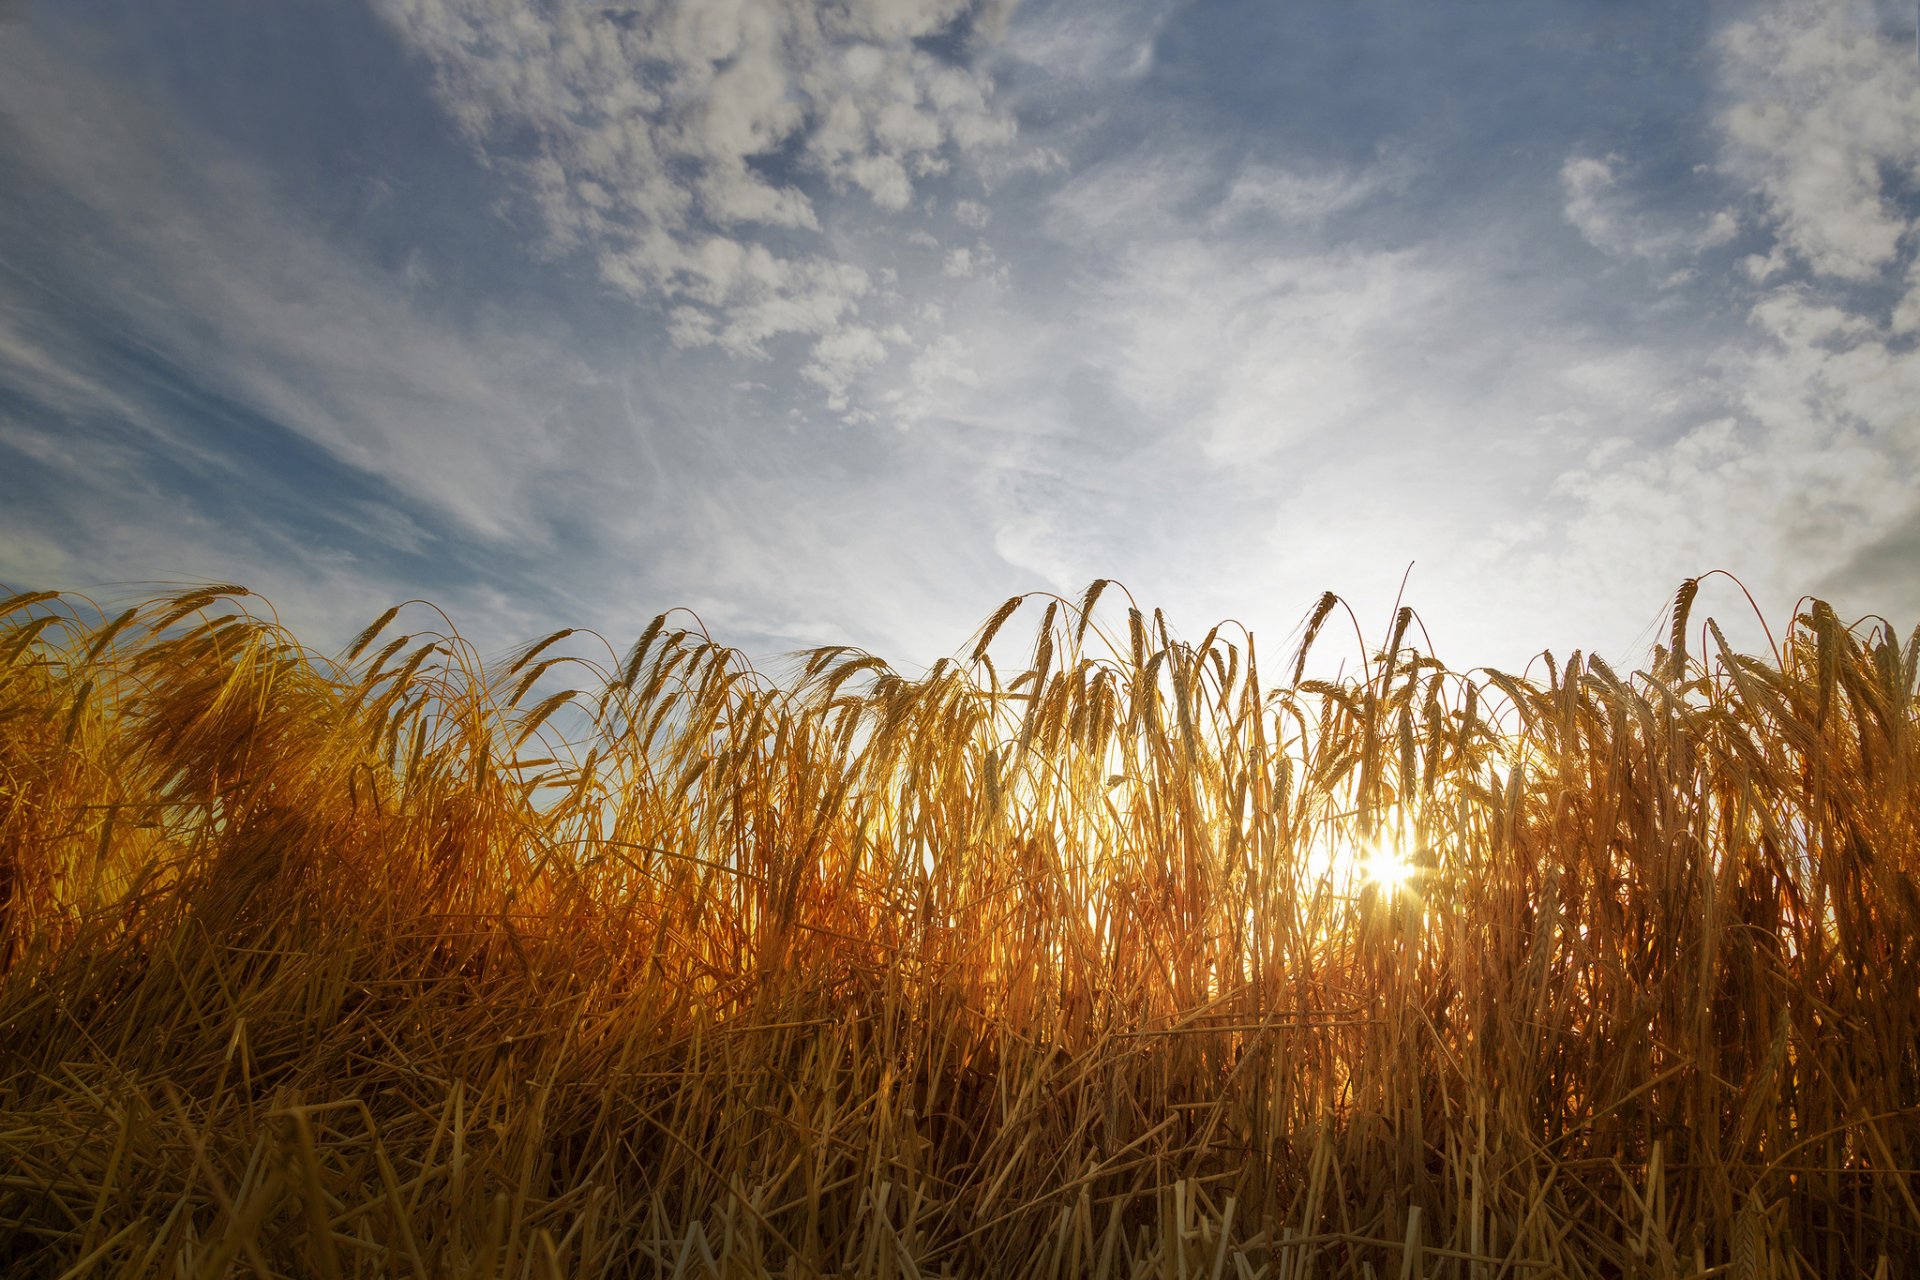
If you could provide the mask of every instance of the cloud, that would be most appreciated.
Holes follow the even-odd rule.
[[[1117,332],[1111,364],[1116,385],[1143,409],[1167,420],[1187,422],[1207,457],[1224,464],[1247,461],[1404,412],[1406,384],[1387,373],[1395,353],[1424,345],[1444,317],[1458,280],[1454,271],[1412,251],[1368,250],[1256,253],[1195,240],[1142,245],[1127,254],[1107,289],[1109,325]]]
[[[991,210],[986,204],[974,200],[964,199],[955,203],[954,214],[957,221],[974,230],[982,230],[990,223],[992,215]]]
[[[348,636],[393,600],[422,594],[447,606],[477,638],[521,638],[558,619],[628,635],[670,604],[700,604],[729,640],[771,651],[814,640],[856,641],[917,657],[961,637],[1004,586],[981,515],[946,454],[927,461],[891,446],[892,430],[795,431],[822,403],[856,417],[863,393],[915,371],[936,382],[977,377],[939,332],[939,306],[911,307],[859,216],[822,224],[820,253],[690,220],[672,250],[699,264],[680,277],[661,321],[615,300],[615,325],[571,323],[542,296],[490,291],[501,243],[442,240],[372,252],[294,202],[259,163],[214,144],[176,103],[124,92],[30,33],[0,46],[0,233],[11,264],[32,263],[37,281],[0,269],[0,580],[67,587],[186,576],[242,581],[264,592],[318,644]],[[783,335],[805,334],[809,346],[759,379],[744,379],[734,359],[662,350],[665,323],[687,324],[720,357],[773,354]],[[962,213],[945,187],[936,193],[959,227],[988,220],[985,206]],[[910,124],[892,119],[875,126],[909,146]],[[572,303],[594,290],[548,279]],[[876,30],[903,29],[874,5]],[[939,281],[940,254],[921,265]]]
[[[1749,311],[1754,340],[1729,370],[1742,408],[1759,433],[1755,447],[1771,463],[1772,479],[1756,484],[1756,493],[1778,497],[1780,557],[1806,581],[1841,586],[1867,596],[1868,608],[1894,604],[1920,610],[1920,591],[1907,571],[1868,580],[1872,554],[1920,516],[1910,481],[1920,470],[1920,353],[1910,340],[1920,306],[1920,221],[1910,195],[1920,177],[1920,78],[1913,73],[1910,15],[1860,2],[1810,8],[1783,4],[1727,28],[1719,41],[1726,105],[1720,115],[1723,169],[1754,185],[1775,240],[1774,260]],[[1797,278],[1788,262],[1805,263],[1806,275]]]
[[[49,349],[46,333],[29,334],[14,318],[14,314],[29,314],[29,309],[14,301],[0,276],[0,372],[0,384],[18,388],[38,404],[55,413],[104,412],[137,418],[138,410],[114,388],[87,371],[83,356]]]
[[[1876,539],[1855,551],[1833,577],[1835,585],[1852,597],[1867,602],[1876,610],[1900,611],[1892,617],[1897,627],[1911,625],[1920,613],[1920,587],[1914,584],[1913,566],[1920,562],[1920,509],[1916,509]]]
[[[1404,175],[1397,163],[1384,161],[1362,170],[1339,169],[1304,171],[1264,165],[1249,165],[1236,174],[1211,219],[1217,227],[1250,216],[1268,216],[1287,224],[1312,226],[1359,206],[1401,181]]]
[[[1819,274],[1855,282],[1875,279],[1896,260],[1916,224],[1889,188],[1889,177],[1909,188],[1920,179],[1920,78],[1914,74],[1910,11],[1853,1],[1833,4],[1779,4],[1724,29],[1718,42],[1721,86],[1727,102],[1719,121],[1724,137],[1721,164],[1728,173],[1757,191],[1768,211],[1780,243]]]
[[[1678,579],[1716,567],[1736,569],[1776,615],[1806,589],[1860,588],[1863,548],[1883,544],[1913,505],[1907,482],[1920,471],[1920,365],[1878,303],[1789,276],[1755,289],[1730,278],[1692,291],[1660,314],[1647,301],[1688,282],[1671,272],[1737,236],[1791,235],[1786,215],[1740,194],[1705,180],[1660,203],[1635,189],[1638,166],[1628,155],[1575,153],[1550,179],[1554,209],[1611,258],[1669,267],[1597,290],[1588,271],[1526,271],[1522,211],[1502,212],[1476,227],[1420,225],[1420,182],[1387,161],[1349,171],[1252,161],[1226,169],[1203,152],[1146,149],[1084,170],[1051,201],[1050,230],[1085,253],[1074,275],[1087,349],[1138,428],[1185,442],[1219,477],[1168,466],[1159,473],[1164,500],[1188,505],[1205,492],[1207,518],[1234,524],[1238,543],[1189,532],[1181,549],[1246,590],[1288,598],[1311,593],[1303,562],[1362,599],[1378,590],[1333,567],[1422,562],[1416,580],[1437,636],[1489,656],[1576,636],[1605,649],[1629,641]],[[1042,572],[1059,574],[1023,525],[1002,546]],[[1884,288],[1910,287],[1905,248],[1875,280]],[[1731,324],[1700,304],[1733,290]],[[1911,599],[1912,589],[1882,581],[1887,599]]]
[[[669,308],[674,341],[760,358],[783,337],[813,341],[804,374],[844,408],[850,374],[871,366],[873,324],[859,318],[876,300],[873,275],[823,238],[830,209],[855,194],[883,215],[906,211],[923,183],[1010,145],[1016,132],[1012,116],[994,105],[986,72],[926,51],[930,37],[989,39],[1004,28],[1010,5],[969,0],[862,0],[826,7],[804,0],[690,0],[584,7],[533,0],[379,0],[376,6],[402,40],[432,66],[441,103],[490,160],[523,177],[552,246],[589,255],[604,280],[633,299]],[[972,202],[957,215],[969,220],[985,207]]]
[[[23,38],[0,45],[0,113],[10,118],[8,159],[23,192],[61,203],[67,222],[87,227],[89,236],[50,242],[31,205],[14,237],[34,237],[42,254],[87,255],[62,264],[78,306],[173,364],[193,368],[212,388],[313,442],[343,463],[395,486],[486,538],[539,536],[526,481],[558,462],[564,443],[549,432],[546,417],[579,367],[540,339],[478,324],[461,329],[427,317],[406,284],[330,240],[253,169],[203,139],[163,128],[136,103]],[[10,363],[44,392],[92,399],[90,407],[152,426],[156,415],[138,410],[76,355],[61,370],[46,349],[16,338],[5,343]]]
[[[1622,185],[1624,158],[1617,153],[1599,157],[1576,153],[1563,162],[1560,172],[1564,216],[1591,246],[1618,260],[1660,261],[1719,247],[1738,236],[1739,220],[1729,209],[1718,209],[1692,226],[1683,225],[1669,212],[1650,214]],[[1693,277],[1682,274],[1669,278],[1669,284],[1688,283]]]
[[[1670,430],[1623,441],[1563,474],[1554,491],[1569,504],[1560,558],[1610,582],[1628,574],[1614,559],[1625,549],[1632,574],[1657,564],[1693,574],[1714,566],[1735,569],[1769,608],[1782,609],[1805,591],[1838,592],[1861,607],[1920,609],[1920,589],[1898,557],[1920,517],[1910,481],[1920,470],[1920,356],[1908,336],[1920,314],[1917,223],[1896,193],[1920,176],[1920,86],[1911,70],[1911,43],[1886,35],[1873,6],[1855,3],[1813,7],[1781,3],[1727,27],[1715,43],[1722,92],[1717,169],[1745,188],[1758,209],[1753,230],[1773,242],[1746,262],[1745,332],[1677,353],[1699,368],[1717,404],[1656,415]],[[1562,174],[1569,218],[1598,246],[1618,256],[1648,256],[1667,247],[1615,203],[1620,157],[1570,160]]]
[[[1079,278],[1090,295],[1082,322],[1104,339],[1094,346],[1114,387],[1145,416],[1180,428],[1215,465],[1239,465],[1404,412],[1409,387],[1392,366],[1448,331],[1455,300],[1466,291],[1463,270],[1445,254],[1372,242],[1347,244],[1329,235],[1328,218],[1357,208],[1392,188],[1399,168],[1389,160],[1358,170],[1293,170],[1269,164],[1242,164],[1222,178],[1213,162],[1188,153],[1150,153],[1109,163],[1080,175],[1051,200],[1054,234],[1079,241],[1100,258]]]
[[[1560,179],[1565,198],[1564,210],[1567,219],[1591,245],[1615,257],[1656,256],[1660,248],[1649,245],[1644,235],[1628,226],[1615,196],[1617,156],[1602,158],[1572,156],[1562,165]]]
[[[1099,4],[1076,3],[1072,0],[1044,0],[1026,5],[1016,22],[1010,41],[1015,57],[1044,71],[1050,80],[1103,86],[1140,79],[1152,68],[1155,39],[1179,7],[1170,0],[1103,0]]]
[[[1811,585],[1897,606],[1913,529],[1920,279],[1906,144],[1846,100],[1863,75],[1904,123],[1907,103],[1868,9],[1747,9],[1708,50],[1718,70],[1711,118],[1676,115],[1651,155],[1604,102],[1568,121],[1513,112],[1467,141],[1334,93],[1339,57],[1215,85],[1207,41],[1242,37],[1218,15],[1156,2],[918,0],[666,0],[586,6],[518,0],[378,0],[377,41],[394,36],[504,198],[496,222],[373,254],[292,201],[266,172],[167,124],[191,118],[0,50],[1,228],[52,284],[29,298],[0,274],[0,443],[22,467],[0,516],[0,573],[239,576],[324,622],[330,598],[357,625],[397,595],[430,594],[513,636],[582,620],[619,636],[666,604],[693,604],[719,634],[763,651],[846,639],[917,659],[942,652],[1009,592],[1115,576],[1190,624],[1236,613],[1272,647],[1322,588],[1346,592],[1377,635],[1404,570],[1444,656],[1504,662],[1570,639],[1611,652],[1650,622],[1678,578],[1718,564],[1739,570],[1773,611]],[[432,175],[453,132],[429,110],[392,176]],[[1568,66],[1528,35],[1535,54],[1500,101],[1522,101]],[[1391,79],[1403,53],[1363,41]],[[1421,49],[1420,76],[1458,74]],[[1165,26],[1183,53],[1156,65]]]
[[[455,609],[476,598],[485,577],[495,598],[471,615],[477,633],[531,628],[567,575],[525,580],[520,565],[557,545],[556,527],[606,500],[596,464],[612,443],[584,405],[601,375],[546,336],[458,310],[417,266],[392,272],[286,199],[262,171],[185,126],[177,110],[130,96],[23,31],[0,45],[0,162],[9,176],[0,221],[10,263],[0,274],[0,446],[12,467],[0,527],[0,577],[66,586],[186,576],[248,582],[325,643],[397,599],[427,591]]]
[[[1019,580],[1071,593],[1096,576],[1114,576],[1186,619],[1233,615],[1278,635],[1303,603],[1331,585],[1384,614],[1408,559],[1420,558],[1427,615],[1456,652],[1519,654],[1541,634],[1511,629],[1530,610],[1524,589],[1502,571],[1529,547],[1521,530],[1567,461],[1594,441],[1643,426],[1650,405],[1680,415],[1698,401],[1676,356],[1628,336],[1593,332],[1534,278],[1510,271],[1511,226],[1437,232],[1412,208],[1401,221],[1390,206],[1414,179],[1392,156],[1358,168],[1215,157],[1162,140],[1089,164],[1023,218],[1045,232],[1046,267],[1023,257],[1010,286],[962,294],[943,309],[941,350],[920,353],[887,402],[899,420],[935,424],[958,472],[969,475],[997,557]],[[1659,588],[1629,582],[1597,612],[1606,633],[1618,631],[1621,595],[1657,605]]]
[[[827,391],[829,408],[836,410],[847,409],[849,390],[858,376],[887,360],[890,345],[900,345],[908,340],[905,331],[896,327],[883,332],[861,325],[851,325],[837,329],[823,337],[813,348],[810,361],[802,370],[802,376]]]

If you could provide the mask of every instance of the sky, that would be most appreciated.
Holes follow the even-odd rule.
[[[245,583],[315,646],[339,645],[392,602],[429,598],[486,648],[578,625],[622,641],[667,607],[692,607],[716,636],[758,654],[850,642],[912,667],[953,651],[1006,596],[1117,579],[1191,638],[1232,617],[1279,654],[1324,589],[1344,595],[1377,643],[1403,590],[1443,660],[1517,667],[1543,647],[1642,659],[1682,578],[1731,572],[1777,630],[1806,593],[1910,629],[1920,617],[1920,80],[1913,6],[1834,0],[1750,3],[1041,0],[69,0],[0,2],[0,586],[139,596],[154,583]],[[1730,578],[1712,578],[1698,605],[1742,629],[1753,611]]]

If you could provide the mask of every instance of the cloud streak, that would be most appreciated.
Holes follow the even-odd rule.
[[[352,468],[378,476],[484,538],[538,537],[540,525],[524,481],[561,462],[566,442],[548,435],[546,412],[580,370],[542,340],[478,324],[465,330],[429,318],[404,286],[329,240],[247,167],[206,144],[150,124],[113,90],[17,40],[0,47],[0,110],[18,122],[11,150],[15,172],[34,174],[47,204],[57,201],[93,232],[91,241],[38,247],[65,260],[69,296],[172,363],[190,367],[220,392],[306,438]],[[33,386],[69,389],[151,425],[154,414],[131,411],[122,394],[74,366],[50,376],[44,361]],[[16,368],[31,375],[31,350],[17,340],[10,348]],[[20,226],[16,244],[45,237],[42,226]]]

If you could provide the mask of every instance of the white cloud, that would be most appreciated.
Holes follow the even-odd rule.
[[[1732,210],[1722,209],[1712,214],[1705,229],[1698,238],[1697,247],[1704,249],[1717,247],[1729,243],[1738,236],[1740,229],[1740,220]]]
[[[1564,215],[1588,243],[1615,259],[1660,261],[1720,246],[1738,235],[1739,221],[1731,210],[1721,209],[1689,225],[1671,213],[1654,214],[1647,211],[1623,185],[1624,158],[1617,153],[1599,157],[1577,153],[1565,160],[1559,173]],[[1695,277],[1682,271],[1668,277],[1668,288],[1688,283]]]
[[[1778,612],[1805,591],[1844,591],[1860,609],[1920,609],[1920,587],[1875,552],[1920,518],[1911,487],[1920,465],[1920,359],[1906,336],[1920,319],[1919,222],[1899,204],[1892,184],[1920,179],[1920,78],[1913,75],[1911,43],[1887,37],[1871,5],[1783,3],[1727,27],[1716,43],[1725,102],[1719,114],[1721,172],[1748,187],[1762,210],[1756,229],[1773,237],[1771,248],[1744,260],[1748,333],[1690,353],[1720,403],[1714,412],[1655,412],[1674,434],[1645,435],[1565,473],[1555,490],[1569,505],[1558,558],[1614,591],[1652,566],[1689,574],[1720,566],[1737,571],[1767,607]],[[1570,161],[1564,176],[1570,217],[1595,244],[1617,254],[1642,254],[1641,232],[1612,203],[1619,159]],[[1731,238],[1730,214],[1709,223],[1708,240]]]
[[[1187,213],[1187,206],[1198,200],[1215,175],[1217,161],[1188,147],[1144,147],[1080,170],[1068,183],[1048,197],[1045,207],[1048,228],[1061,243],[1119,247],[1141,234],[1165,237]]]
[[[1384,614],[1408,559],[1420,558],[1419,597],[1450,653],[1503,660],[1557,634],[1512,625],[1538,611],[1541,583],[1510,572],[1532,549],[1524,534],[1566,458],[1609,436],[1647,429],[1649,412],[1681,417],[1703,400],[1684,370],[1687,355],[1587,328],[1538,296],[1540,281],[1502,276],[1512,228],[1439,236],[1419,225],[1401,242],[1354,238],[1337,215],[1391,195],[1406,178],[1394,162],[1344,172],[1257,164],[1227,171],[1188,150],[1149,147],[1087,168],[1028,217],[1052,238],[1047,275],[1026,259],[1016,291],[962,291],[943,309],[941,349],[922,351],[885,395],[899,421],[935,424],[956,472],[974,477],[976,502],[1003,575],[1070,593],[1095,576],[1115,576],[1187,621],[1235,614],[1275,639],[1319,591],[1331,586]],[[1655,610],[1671,583],[1626,582],[1595,611],[1601,634],[1618,633],[1622,597]],[[1252,189],[1286,194],[1279,211],[1248,201]]]
[[[1565,198],[1565,215],[1585,239],[1603,252],[1622,257],[1644,256],[1640,238],[1622,226],[1622,218],[1612,198],[1617,179],[1615,170],[1619,159],[1616,155],[1604,158],[1572,156],[1562,165],[1560,179]]]
[[[1718,42],[1728,103],[1721,116],[1723,168],[1755,186],[1776,239],[1750,316],[1755,340],[1728,372],[1741,405],[1759,433],[1752,446],[1767,465],[1753,492],[1774,507],[1780,559],[1808,583],[1847,583],[1871,607],[1920,609],[1920,589],[1909,572],[1864,579],[1849,568],[1865,549],[1920,513],[1911,488],[1920,463],[1920,357],[1908,336],[1920,318],[1920,218],[1899,189],[1920,182],[1920,78],[1913,70],[1910,14],[1856,2],[1808,8],[1783,4],[1729,28]],[[1796,281],[1789,261],[1804,262],[1812,276]],[[1890,316],[1872,294],[1895,295]]]
[[[1780,242],[1820,274],[1858,282],[1875,278],[1895,261],[1915,225],[1910,211],[1898,207],[1886,179],[1897,174],[1908,184],[1920,182],[1920,77],[1915,74],[1910,10],[1883,9],[1855,0],[1827,4],[1776,4],[1755,18],[1729,25],[1718,40],[1722,86],[1728,101],[1719,121],[1725,137],[1721,163],[1727,172],[1757,190],[1771,213]]]
[[[1179,6],[1172,0],[1103,0],[1096,4],[1074,3],[1070,0],[1027,5],[1017,22],[1010,42],[1017,57],[1044,70],[1050,78],[1103,85],[1140,78],[1151,68],[1155,37]]]
[[[966,226],[976,231],[984,229],[991,220],[992,214],[988,206],[979,201],[964,199],[957,202],[954,209],[955,218]]]
[[[1397,167],[1384,162],[1363,170],[1300,171],[1268,166],[1248,166],[1235,175],[1224,198],[1211,217],[1216,227],[1250,215],[1275,217],[1287,223],[1312,226],[1352,209],[1381,193],[1399,177]]]
[[[1191,240],[1142,244],[1127,252],[1104,289],[1104,326],[1116,331],[1110,370],[1118,387],[1145,411],[1165,420],[1187,422],[1207,456],[1222,463],[1251,461],[1350,427],[1365,426],[1402,411],[1407,385],[1392,369],[1397,354],[1422,346],[1445,319],[1448,298],[1460,286],[1456,272],[1406,250],[1262,251],[1247,244]]]
[[[848,395],[856,378],[886,360],[890,345],[904,344],[908,338],[904,331],[895,326],[883,332],[863,325],[847,325],[824,335],[811,348],[809,361],[802,371],[802,376],[827,391],[829,408],[839,411],[849,408]]]
[[[1465,290],[1461,270],[1441,256],[1414,249],[1332,245],[1323,233],[1331,215],[1356,207],[1392,185],[1398,167],[1384,160],[1370,170],[1296,172],[1270,165],[1244,166],[1222,184],[1202,156],[1160,153],[1090,171],[1071,182],[1051,203],[1055,233],[1090,246],[1103,257],[1082,279],[1090,295],[1082,322],[1104,340],[1094,345],[1114,386],[1145,415],[1181,427],[1216,465],[1244,463],[1400,412],[1409,387],[1397,365],[1407,352],[1429,347],[1449,326],[1450,301]]]
[[[1058,518],[1058,514],[1037,507],[1007,511],[993,530],[993,547],[996,554],[1010,566],[1034,575],[1057,593],[1074,593],[1096,577],[1103,548],[1084,545],[1085,539],[1075,539],[1072,527]]]
[[[405,42],[433,65],[441,101],[490,157],[524,174],[553,243],[592,255],[606,281],[630,296],[671,307],[673,339],[685,345],[716,344],[735,354],[765,356],[768,342],[789,335],[814,339],[809,376],[844,404],[850,350],[870,351],[860,314],[873,288],[868,271],[807,234],[825,230],[822,199],[856,191],[886,214],[907,209],[922,181],[1006,147],[1014,139],[1013,117],[994,105],[986,73],[934,57],[914,42],[965,25],[989,37],[1004,26],[1010,4],[954,0],[860,0],[838,7],[802,0],[678,0],[588,8],[526,0],[380,0],[377,6]],[[521,141],[529,133],[538,143],[530,156]]]

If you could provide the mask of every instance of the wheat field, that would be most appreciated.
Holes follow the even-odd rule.
[[[0,603],[0,1270],[11,1276],[1163,1277],[1167,1279],[1920,1276],[1920,638],[1807,601],[1767,651],[1732,652],[1687,583],[1642,671],[1544,654],[1523,674],[1443,668],[1408,609],[1368,643],[1329,594],[1272,671],[1232,625],[1190,643],[1115,586],[1011,600],[952,658],[912,677],[859,650],[822,648],[761,672],[682,612],[660,617],[630,647],[564,631],[487,662],[429,605],[392,610],[337,656],[312,652],[239,587],[208,588],[105,612],[82,598],[34,592]],[[1340,641],[1352,654],[1337,679],[1305,679],[1311,650]]]

